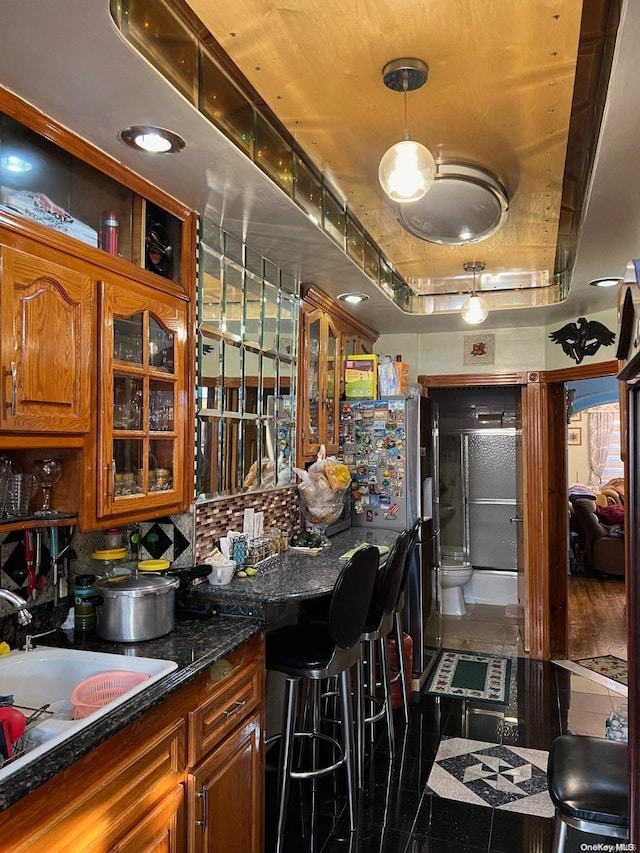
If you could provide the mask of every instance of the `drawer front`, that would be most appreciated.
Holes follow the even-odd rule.
[[[250,664],[230,673],[223,681],[215,683],[211,693],[195,711],[189,713],[189,766],[193,767],[239,724],[260,705],[262,693],[263,671],[261,666]]]

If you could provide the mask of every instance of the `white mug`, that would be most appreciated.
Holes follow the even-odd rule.
[[[211,566],[212,570],[208,577],[209,583],[213,585],[224,585],[229,584],[232,580],[235,572],[236,566],[235,562],[230,561],[226,563],[216,563]]]

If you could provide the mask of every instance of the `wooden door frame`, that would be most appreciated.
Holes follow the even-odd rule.
[[[546,660],[566,658],[568,646],[567,635],[567,584],[568,528],[566,462],[566,409],[565,382],[616,374],[620,368],[616,360],[594,364],[541,372],[498,372],[481,374],[423,375],[416,377],[427,395],[431,388],[483,386],[520,386],[522,402],[524,583],[524,644],[531,657]]]

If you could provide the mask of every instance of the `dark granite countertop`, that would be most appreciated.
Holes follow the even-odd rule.
[[[226,616],[212,616],[204,619],[196,618],[176,621],[174,629],[169,635],[158,639],[133,644],[111,643],[100,640],[95,634],[80,634],[59,629],[54,633],[36,641],[37,645],[86,649],[117,654],[172,660],[178,663],[177,669],[144,691],[55,748],[0,783],[0,811],[9,807],[101,744],[168,696],[194,679],[209,666],[263,630],[263,620],[244,617]]]
[[[313,555],[291,550],[285,552],[281,565],[267,573],[245,578],[235,578],[230,584],[218,586],[205,582],[194,587],[193,596],[223,605],[255,606],[255,615],[259,615],[265,605],[279,604],[319,597],[331,592],[343,564],[338,558],[344,553],[364,542],[371,544],[391,547],[399,534],[397,531],[379,530],[352,527],[332,537],[330,546],[323,549],[320,553]]]

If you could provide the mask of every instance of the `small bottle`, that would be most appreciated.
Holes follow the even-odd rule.
[[[118,256],[119,240],[119,222],[117,214],[115,210],[110,210],[103,213],[101,225],[101,248],[105,251],[114,256]]]
[[[75,576],[73,593],[74,597],[74,629],[78,631],[85,631],[95,629],[96,625],[96,613],[95,609],[93,584],[95,580],[95,575],[89,574],[84,574]]]

